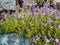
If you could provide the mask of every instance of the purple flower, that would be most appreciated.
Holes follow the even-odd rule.
[[[49,3],[47,3],[43,4],[47,7],[49,6]]]
[[[30,16],[33,16],[34,15],[33,12],[30,12]]]
[[[50,26],[50,28],[53,28],[53,26]]]
[[[26,33],[30,31],[31,30],[27,30],[25,31]]]
[[[7,17],[7,15],[4,15],[5,20]]]
[[[43,26],[47,27],[47,24],[45,23],[43,23]]]
[[[44,24],[45,27],[47,27],[47,24]]]
[[[50,15],[54,14],[54,11],[53,11],[49,13],[52,14]]]
[[[47,43],[51,41],[45,36],[43,37],[46,39],[46,43]]]
[[[54,9],[52,8],[50,8],[50,12],[54,11]]]
[[[55,11],[52,7],[49,12],[50,15],[51,13],[51,15],[55,13],[56,9]]]
[[[46,9],[42,9],[44,10],[42,11],[46,13],[47,10]]]
[[[24,34],[26,34],[31,30],[28,29],[24,31]]]
[[[58,27],[60,30],[60,25]]]
[[[58,12],[56,13],[60,15],[60,12]]]
[[[45,10],[49,13],[50,12],[50,8],[48,8]]]
[[[38,11],[40,10],[39,6],[36,7]]]
[[[16,12],[12,12],[12,15],[15,16],[16,16]]]
[[[38,12],[34,12],[34,15],[38,15]]]
[[[32,45],[36,45],[33,41],[32,44]]]
[[[47,37],[46,39],[46,43],[50,42],[50,41]]]
[[[48,12],[48,8],[47,10],[46,8],[42,11],[47,12]]]
[[[59,19],[60,17],[60,16],[57,16],[54,18]]]
[[[35,7],[38,9],[39,7],[40,6]]]
[[[60,42],[58,42],[58,45],[60,45]]]
[[[31,6],[32,11],[33,10],[37,8],[35,6]]]
[[[50,22],[55,22],[52,20],[52,19],[48,21]]]
[[[51,37],[50,40],[53,41],[54,41],[54,38]]]
[[[47,11],[48,10],[44,9],[43,8],[41,16],[42,14],[44,16],[46,13]]]
[[[59,41],[59,39],[55,39],[55,42],[58,43]]]
[[[51,15],[55,13],[55,10],[49,12]]]
[[[50,42],[50,40],[48,39],[46,39],[46,43]]]
[[[39,41],[40,37],[36,35],[36,36],[33,37],[37,40],[35,41]]]
[[[17,8],[19,8],[19,5],[14,6]]]
[[[45,9],[41,7],[40,10],[41,10]]]
[[[24,2],[23,2],[23,6],[26,6],[24,7],[29,6]]]
[[[24,15],[20,15],[20,19],[24,19]]]
[[[29,6],[26,8],[29,10],[31,10],[31,7]]]
[[[42,12],[41,15],[44,16],[45,16],[46,12]]]

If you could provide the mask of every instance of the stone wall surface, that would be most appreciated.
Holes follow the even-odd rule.
[[[38,3],[36,1],[38,0],[23,0],[26,4],[30,6],[35,5]]]
[[[16,5],[16,0],[0,0],[0,11],[6,9],[14,10]]]
[[[0,11],[5,9],[14,10],[17,2],[15,2],[20,0],[2,0],[4,1],[0,0]],[[23,0],[24,2],[30,6],[38,4],[36,2],[36,1],[37,0]],[[19,3],[19,2],[18,1],[18,3]]]
[[[0,45],[31,45],[31,41],[26,37],[21,35],[19,35],[15,33],[10,33],[12,34],[5,34],[1,35],[0,33]]]

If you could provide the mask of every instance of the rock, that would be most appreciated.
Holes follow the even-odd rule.
[[[53,0],[53,3],[56,4],[58,2],[60,2],[60,0]]]
[[[36,0],[23,0],[27,5],[32,6],[37,4]]]
[[[4,1],[0,0],[0,11],[5,9],[14,10],[16,5],[16,0],[12,0],[14,1],[10,0],[2,0]]]
[[[57,8],[60,12],[60,2],[57,2],[56,5]]]
[[[28,40],[30,39],[22,35],[19,35],[15,33],[10,33],[12,34],[5,34],[1,35],[0,33],[0,45],[31,45],[32,43],[32,41]]]

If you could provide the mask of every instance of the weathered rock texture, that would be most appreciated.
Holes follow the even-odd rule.
[[[21,35],[15,34],[17,33],[13,33],[11,34],[5,34],[1,35],[0,33],[0,45],[32,45],[31,41],[26,37]]]
[[[26,4],[30,6],[35,5],[37,4],[37,0],[23,0]]]
[[[6,9],[14,10],[16,5],[16,0],[11,1],[13,0],[0,0],[0,11]]]

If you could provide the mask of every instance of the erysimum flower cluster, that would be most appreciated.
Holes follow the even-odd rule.
[[[18,11],[15,12],[12,12],[12,14],[6,13],[4,12],[0,15],[2,15],[2,18],[0,20],[0,34],[7,33],[15,33],[13,32],[24,35],[30,38],[34,43],[31,44],[34,45],[60,45],[60,14],[56,9],[50,8],[44,8],[46,7],[39,8],[39,6],[35,7],[31,7],[27,8],[29,7],[24,3],[22,8],[20,9],[19,9],[17,8],[16,11],[18,9]],[[21,10],[20,13],[19,10]],[[6,19],[6,20],[5,21],[5,19]],[[2,22],[2,20],[3,20],[3,21]]]

